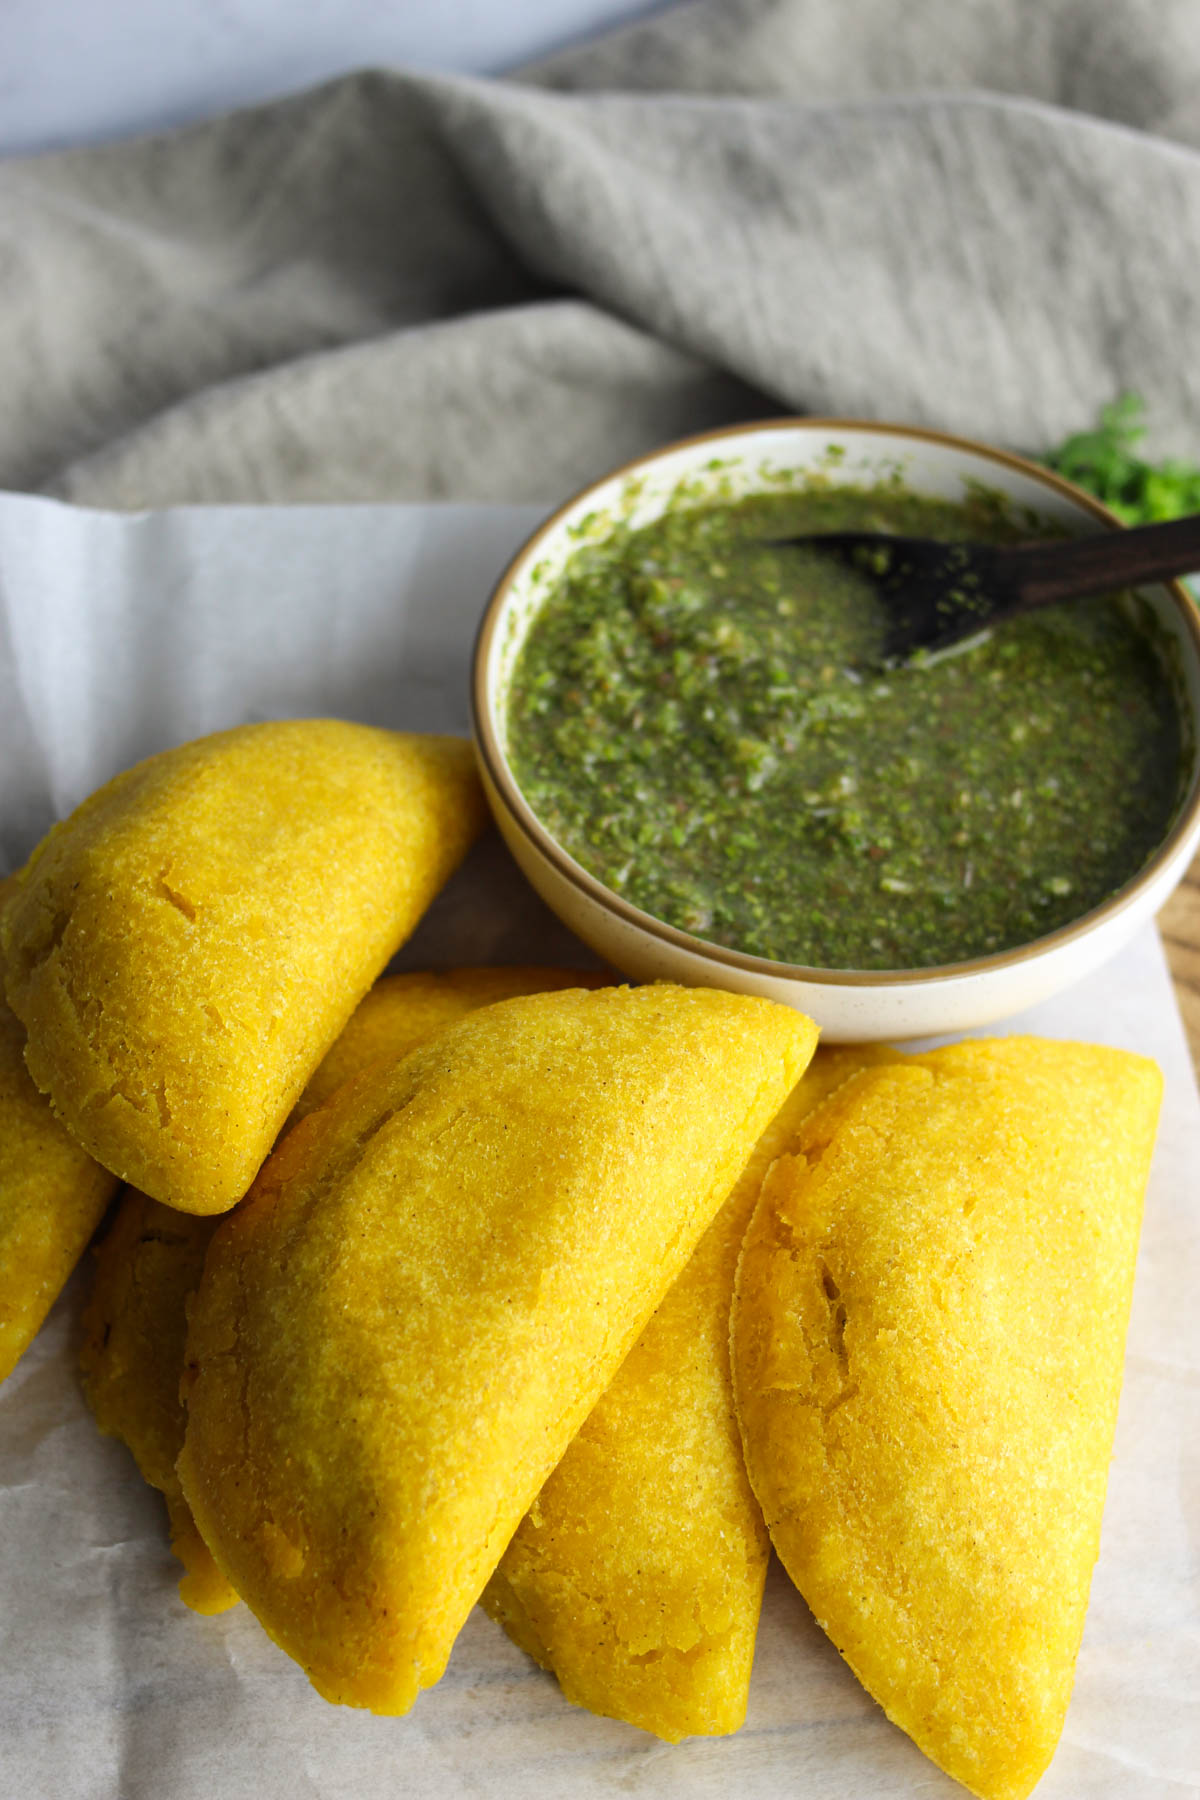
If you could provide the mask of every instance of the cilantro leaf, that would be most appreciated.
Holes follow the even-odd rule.
[[[1155,465],[1138,456],[1136,448],[1145,435],[1142,397],[1126,392],[1102,408],[1097,428],[1075,434],[1040,458],[1049,467],[1094,494],[1127,524],[1149,523],[1200,511],[1200,467],[1178,459],[1167,459]]]

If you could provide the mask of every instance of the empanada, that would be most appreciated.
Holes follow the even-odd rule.
[[[222,1212],[243,1196],[307,1081],[373,980],[408,934],[482,826],[486,811],[469,744],[456,738],[398,735],[329,719],[243,726],[163,753],[119,775],[52,831],[30,858],[2,915],[9,1002],[28,1030],[27,1067],[81,1144],[106,1167],[162,1202],[195,1213]]]
[[[801,1080],[761,1137],[729,1198],[521,1522],[483,1596],[483,1604],[521,1647],[554,1672],[567,1698],[596,1712],[621,1718],[674,1743],[686,1735],[732,1733],[744,1720],[768,1551],[761,1510],[749,1487],[734,1413],[729,1364],[729,1316],[740,1244],[767,1167],[786,1149],[812,1107],[868,1060],[894,1058],[896,1053],[868,1046],[818,1050]]]
[[[440,1675],[457,1632],[525,1511],[704,1231],[810,1056],[816,1029],[792,1010],[746,996],[659,986],[538,995],[485,1008],[446,1029],[395,1067],[370,1069],[288,1134],[247,1200],[215,1233],[191,1319],[189,1420],[178,1472],[201,1533],[236,1589],[327,1698],[397,1714]]]
[[[85,1249],[119,1183],[73,1140],[33,1083],[24,1063],[24,1030],[0,998],[0,1380],[4,1380],[29,1345]]]
[[[780,1557],[823,1628],[886,1713],[940,1766],[985,1800],[1023,1800],[1050,1761],[1065,1715],[1099,1540],[1143,1198],[1162,1085],[1156,1065],[1120,1050],[1023,1038],[964,1043],[854,1076],[806,1121],[795,1150],[770,1171],[745,1241],[737,1281],[732,1343],[735,1391],[749,1473]]]
[[[145,1479],[165,1494],[173,1548],[186,1570],[179,1591],[186,1604],[202,1614],[222,1611],[236,1603],[237,1594],[219,1572],[192,1519],[174,1466],[184,1441],[186,1416],[180,1391],[187,1329],[186,1306],[197,1287],[217,1218],[180,1214],[132,1188],[126,1193],[99,1250],[80,1357],[85,1393],[100,1428],[127,1443]],[[450,1020],[503,997],[601,981],[580,972],[538,967],[481,968],[386,976],[370,990],[304,1090],[293,1117],[307,1116],[347,1079],[379,1060],[395,1061]]]
[[[235,1604],[238,1597],[217,1568],[193,1521],[174,1468],[184,1438],[185,1414],[180,1392],[187,1330],[187,1305],[198,1283],[217,1218],[184,1214],[130,1188],[123,1196],[98,1252],[94,1283],[84,1318],[85,1338],[79,1357],[86,1397],[102,1431],[118,1437],[129,1447],[145,1480],[165,1495],[173,1550],[185,1569],[178,1588],[185,1603],[202,1615],[220,1612]]]

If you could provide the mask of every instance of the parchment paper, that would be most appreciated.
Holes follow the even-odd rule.
[[[661,1800],[878,1800],[959,1794],[863,1693],[777,1567],[768,1586],[747,1726],[737,1737],[668,1747],[632,1728],[569,1708],[555,1687],[477,1610],[463,1631],[444,1681],[400,1721],[327,1706],[244,1610],[199,1620],[179,1603],[160,1498],[142,1484],[124,1447],[97,1434],[79,1393],[74,1361],[86,1269],[77,1275],[39,1339],[0,1391],[0,1797],[50,1800],[450,1800],[456,1795],[567,1800],[646,1794]],[[248,718],[327,712],[394,726],[464,730],[470,638],[491,582],[540,509],[509,507],[195,508],[125,519],[16,496],[0,496],[0,867],[13,867],[48,823],[122,765],[165,745]],[[1147,1209],[1100,1562],[1064,1741],[1038,1795],[1046,1800],[1175,1800],[1200,1792],[1200,1108],[1158,938],[1150,929],[1089,982],[1002,1027],[1106,1041],[1154,1055],[1166,1071],[1166,1100]],[[483,843],[402,955],[403,964],[587,957],[528,891],[494,838]]]

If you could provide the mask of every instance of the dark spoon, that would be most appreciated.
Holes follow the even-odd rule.
[[[1007,617],[1059,601],[1104,593],[1146,581],[1200,570],[1200,514],[1172,521],[1072,540],[1004,546],[860,533],[823,534],[769,539],[775,545],[808,547],[831,555],[872,580],[889,618],[883,653],[888,664],[902,663],[919,650],[940,650]]]

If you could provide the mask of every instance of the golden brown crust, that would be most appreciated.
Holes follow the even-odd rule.
[[[702,990],[654,988],[548,994],[487,1007],[449,1028],[393,1069],[371,1069],[287,1135],[246,1204],[216,1231],[193,1314],[188,1357],[196,1365],[180,1477],[202,1533],[237,1590],[328,1698],[397,1713],[440,1675],[455,1634],[526,1509],[727,1193],[756,1138],[798,1077],[816,1036],[809,1021],[771,1003]]]
[[[313,1070],[378,972],[416,923],[483,823],[485,808],[469,745],[458,739],[397,735],[326,719],[242,727],[168,751],[122,774],[53,830],[31,858],[1,918],[10,1004],[28,1029],[28,1069],[79,1140],[104,1166],[164,1202],[197,1214],[224,1211],[243,1195]]]
[[[1023,1800],[1048,1763],[1062,1727],[1098,1544],[1143,1196],[1161,1090],[1160,1072],[1144,1058],[1098,1047],[1015,1038],[959,1045],[855,1076],[810,1117],[794,1151],[771,1170],[743,1246],[734,1307],[734,1382],[748,1467],[780,1557],[821,1623],[865,1685],[927,1754],[984,1800]]]
[[[34,1085],[24,1061],[25,1032],[0,997],[0,1381],[8,1375],[31,1342],[76,1265],[119,1184],[78,1145]],[[0,904],[13,887],[0,882]]]
[[[218,1570],[191,1518],[174,1467],[183,1442],[186,1418],[180,1391],[187,1331],[186,1309],[199,1280],[216,1220],[184,1214],[131,1189],[125,1193],[97,1253],[92,1292],[85,1312],[80,1364],[86,1398],[101,1430],[122,1440],[129,1447],[145,1480],[164,1494],[171,1526],[172,1547],[186,1571],[179,1589],[187,1604],[200,1613],[218,1613],[237,1603],[237,1595]]]
[[[133,1189],[127,1191],[98,1252],[81,1356],[85,1393],[101,1429],[125,1441],[146,1480],[164,1494],[171,1524],[172,1547],[186,1569],[179,1594],[192,1609],[207,1615],[236,1604],[237,1594],[217,1569],[185,1502],[175,1466],[184,1441],[186,1416],[179,1388],[184,1372],[188,1304],[197,1287],[217,1219],[184,1215]],[[549,990],[600,979],[549,968],[484,968],[385,978],[372,989],[306,1088],[294,1116],[317,1109],[337,1086],[378,1060],[397,1060],[450,1019],[515,993]]]
[[[785,1151],[811,1108],[867,1061],[896,1057],[896,1052],[850,1047],[818,1050],[800,1081],[761,1136],[728,1199],[522,1521],[483,1596],[483,1604],[521,1647],[554,1671],[567,1698],[593,1711],[623,1719],[674,1743],[691,1734],[713,1735],[737,1731],[744,1719],[768,1553],[766,1529],[747,1479],[734,1412],[729,1365],[729,1313],[740,1243],[768,1166]]]

